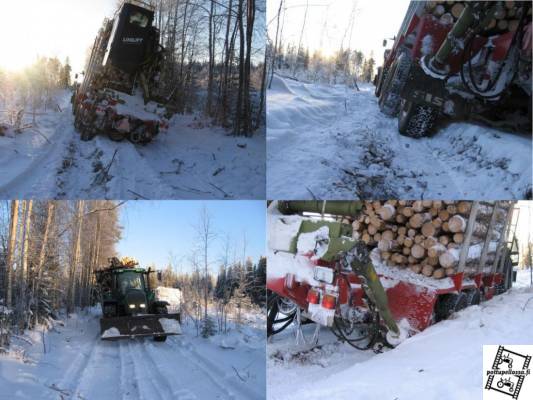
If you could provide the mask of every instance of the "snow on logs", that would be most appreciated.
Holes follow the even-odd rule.
[[[468,201],[408,201],[390,200],[388,201],[366,201],[360,216],[352,224],[355,236],[373,248],[377,248],[384,264],[392,267],[407,268],[414,272],[438,279],[455,274],[459,263],[461,249],[464,243],[472,203]],[[494,208],[494,203],[483,202],[479,205],[466,259],[465,273],[474,272],[480,257]],[[496,211],[487,260],[489,264],[495,257],[496,245],[504,226],[509,203],[502,203]]]
[[[490,31],[490,33],[504,33],[509,31],[514,32],[518,28],[520,9],[523,5],[519,2],[509,1],[505,1],[502,7],[497,7],[493,17],[485,28],[485,31]],[[444,25],[450,25],[456,22],[465,9],[466,1],[427,1],[425,4],[425,9],[427,13],[432,15]],[[531,11],[531,6],[526,12],[530,15]]]

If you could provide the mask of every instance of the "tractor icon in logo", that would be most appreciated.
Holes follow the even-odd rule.
[[[513,360],[509,353],[507,354],[502,355],[502,357],[498,360],[498,364],[497,369],[499,369],[499,366],[504,363],[505,363],[508,365],[508,369],[512,369]]]
[[[513,393],[514,389],[514,383],[512,382],[510,378],[504,379],[502,376],[499,381],[497,383],[497,387],[501,389],[505,387],[508,387],[508,389],[506,389],[509,393]]]

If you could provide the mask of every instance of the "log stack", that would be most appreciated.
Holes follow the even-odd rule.
[[[410,201],[390,200],[388,201],[366,201],[361,215],[353,221],[354,237],[363,241],[371,248],[377,248],[383,264],[404,269],[408,268],[414,272],[438,279],[456,274],[461,250],[464,243],[472,202],[468,201],[436,201],[424,200]],[[487,264],[495,260],[497,244],[504,229],[510,202],[499,202],[495,214],[493,228],[489,231],[490,222],[494,209],[495,202],[484,202],[479,204],[469,245],[464,271],[467,276],[478,270],[480,256],[486,237],[490,236],[487,259]]]
[[[520,12],[522,5],[520,2],[510,1],[505,1],[503,5],[497,10],[493,18],[485,29],[486,34],[506,33],[504,32],[515,32],[519,24]],[[425,5],[426,12],[431,14],[443,24],[447,25],[452,24],[458,19],[465,7],[466,1],[427,1]],[[531,6],[527,12],[529,16],[531,12]]]

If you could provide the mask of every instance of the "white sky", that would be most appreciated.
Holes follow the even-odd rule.
[[[84,68],[86,51],[92,45],[105,16],[112,16],[115,10],[116,0],[2,0],[1,9],[2,20],[0,24],[0,67],[12,70],[17,70],[32,64],[37,56],[56,56],[63,62],[69,55],[74,72],[79,72]]]
[[[351,42],[348,37],[349,31],[344,40],[344,48],[350,47],[361,51],[368,57],[372,50],[379,66],[382,61],[384,49],[382,45],[383,38],[392,38],[397,34],[409,4],[409,0],[308,0],[309,4],[305,31],[303,37],[303,46],[309,48],[311,52],[321,49],[324,55],[330,55],[339,49],[349,23],[354,3],[356,4],[355,22],[353,28]],[[291,42],[298,45],[302,23],[304,19],[306,0],[285,0],[286,11],[283,32],[283,39],[285,44]],[[267,19],[270,39],[274,40],[276,27],[276,16],[281,0],[267,0]],[[393,41],[389,41],[389,48]]]

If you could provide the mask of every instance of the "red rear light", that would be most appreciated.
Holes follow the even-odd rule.
[[[326,308],[327,309],[335,309],[336,307],[336,297],[332,295],[326,294],[325,294],[322,299],[322,307]]]
[[[307,296],[307,301],[311,304],[319,304],[319,293],[316,291],[312,289],[308,291]]]

